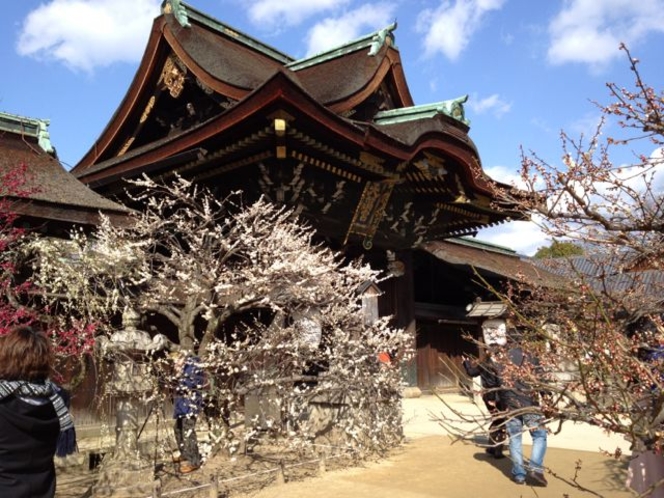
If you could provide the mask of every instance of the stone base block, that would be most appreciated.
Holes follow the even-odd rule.
[[[104,464],[100,472],[99,478],[92,488],[91,498],[134,498],[150,496],[153,490],[154,471],[151,465],[142,466],[134,468],[119,463],[113,462]]]
[[[405,398],[419,398],[422,394],[422,392],[419,387],[415,386],[411,386],[403,388],[402,393],[402,397]]]

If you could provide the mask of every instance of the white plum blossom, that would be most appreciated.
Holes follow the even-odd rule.
[[[367,282],[380,283],[385,276],[362,261],[350,261],[316,241],[315,231],[299,222],[293,211],[261,200],[244,207],[236,194],[219,200],[206,190],[179,177],[171,184],[160,184],[145,176],[130,186],[133,203],[145,207],[136,211],[129,226],[115,226],[106,219],[94,234],[73,233],[70,242],[56,246],[44,240],[34,247],[40,252],[39,283],[58,304],[58,310],[109,325],[100,333],[111,334],[113,319],[125,306],[168,319],[177,335],[171,338],[178,348],[188,349],[200,357],[209,381],[204,390],[205,412],[210,423],[212,446],[239,447],[238,439],[248,440],[264,430],[282,445],[301,447],[325,436],[363,453],[383,451],[401,440],[400,391],[403,377],[398,363],[411,359],[412,336],[390,326],[389,316],[367,324],[359,289]],[[244,430],[230,429],[229,419],[244,411],[251,396],[267,404],[247,420]],[[163,380],[172,375],[167,358],[154,356],[151,371]],[[387,351],[396,359],[392,365],[379,362],[378,355]],[[152,399],[168,396],[167,389],[153,392]]]

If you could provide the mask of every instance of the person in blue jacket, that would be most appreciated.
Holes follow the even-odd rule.
[[[179,351],[174,354],[177,379],[174,401],[174,415],[175,422],[174,431],[177,444],[180,452],[179,465],[181,473],[189,473],[198,469],[201,465],[201,456],[199,450],[196,429],[197,418],[203,407],[203,389],[205,382],[205,375],[200,363],[200,358],[188,352]]]

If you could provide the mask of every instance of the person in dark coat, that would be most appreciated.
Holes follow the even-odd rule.
[[[196,430],[196,424],[197,418],[203,407],[203,396],[202,389],[205,383],[205,376],[198,357],[186,352],[180,351],[175,354],[175,366],[177,370],[177,383],[174,401],[174,415],[175,423],[174,432],[180,455],[180,473],[189,473],[198,469],[201,464],[201,456],[199,451]]]
[[[478,363],[473,363],[469,358],[464,358],[463,362],[463,366],[467,374],[472,377],[479,376],[482,388],[482,398],[486,408],[491,416],[491,422],[489,428],[489,447],[485,450],[497,459],[503,458],[503,444],[506,438],[505,433],[505,419],[502,415],[504,408],[500,395],[500,380],[497,373],[496,368],[491,356],[492,350],[498,346],[493,346],[487,349],[485,357]]]
[[[54,455],[65,456],[76,451],[75,429],[67,408],[68,398],[62,389],[48,379],[51,374],[53,357],[49,339],[43,334],[25,325],[10,331],[7,335],[0,337],[0,496],[15,498],[51,498],[55,497],[56,483]]]
[[[547,450],[547,430],[545,426],[545,418],[539,406],[539,399],[540,393],[533,389],[527,380],[531,373],[542,374],[538,359],[525,352],[521,346],[513,345],[497,354],[498,366],[497,370],[501,384],[500,395],[501,401],[507,411],[507,420],[505,424],[509,441],[510,456],[512,461],[512,476],[515,483],[525,485],[527,476],[536,486],[547,486],[548,483],[544,475],[543,461]],[[528,472],[524,466],[522,436],[525,431],[529,432],[532,439],[532,446]]]

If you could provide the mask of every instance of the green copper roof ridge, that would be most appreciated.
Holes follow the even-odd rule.
[[[435,110],[439,108],[444,102],[447,102],[447,100],[423,104],[421,104],[405,107],[379,111],[375,116],[383,116],[402,115],[413,114]]]
[[[450,242],[477,248],[483,248],[498,253],[502,253],[514,256],[519,256],[519,252],[509,247],[473,238],[461,236],[463,237],[453,237],[445,240]]]
[[[386,27],[362,36],[356,39],[337,46],[325,51],[320,52],[311,56],[288,63],[286,67],[293,71],[297,71],[306,68],[337,58],[342,55],[356,51],[365,48],[370,48],[367,56],[374,56],[385,43],[388,37],[392,40],[392,47],[398,50],[394,42],[394,36],[393,32],[397,26],[396,21]]]
[[[0,111],[0,130],[23,135],[27,135],[38,139],[39,146],[46,152],[50,154],[55,151],[51,142],[48,128],[51,120],[33,118],[12,114]]]
[[[189,18],[196,20],[199,23],[211,28],[217,32],[228,37],[232,38],[273,58],[284,64],[291,62],[295,59],[271,46],[264,43],[229,25],[224,23],[180,0],[165,0],[162,4],[162,13],[167,3],[171,5],[173,13],[180,24],[187,28]],[[186,23],[182,24],[185,19]]]
[[[164,13],[166,4],[170,4],[172,13],[181,26],[188,28],[190,25],[188,18],[188,14],[185,5],[184,6],[180,0],[163,0],[161,8]]]
[[[374,117],[374,123],[380,125],[400,123],[422,118],[433,117],[439,114],[443,114],[459,121],[466,125],[470,125],[470,121],[465,118],[465,113],[463,105],[468,99],[467,94],[457,98],[446,100],[434,103],[398,108],[377,112]]]

